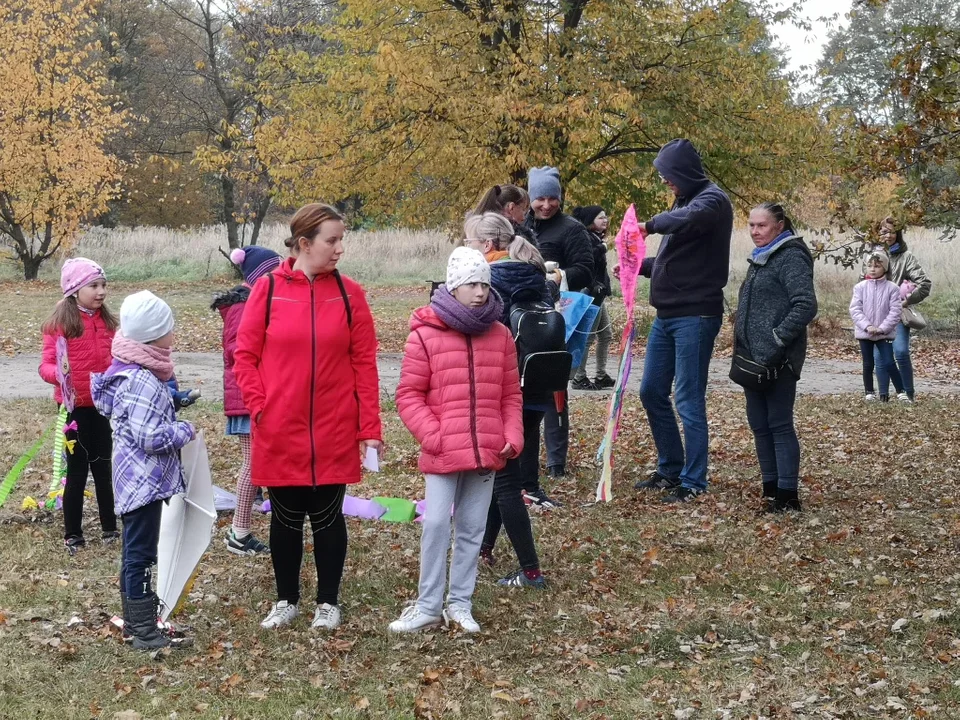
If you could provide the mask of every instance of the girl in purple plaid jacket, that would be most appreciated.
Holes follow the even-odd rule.
[[[170,645],[173,639],[157,630],[158,599],[151,586],[151,568],[157,561],[162,506],[165,500],[185,490],[179,450],[196,436],[191,423],[176,420],[173,398],[166,384],[172,377],[173,314],[168,305],[147,290],[126,297],[120,309],[120,331],[114,338],[112,349],[113,361],[106,373],[94,376],[91,388],[98,411],[110,420],[113,431],[113,478],[116,512],[123,522],[123,543],[120,585],[125,630],[132,635],[134,648],[153,649]]]

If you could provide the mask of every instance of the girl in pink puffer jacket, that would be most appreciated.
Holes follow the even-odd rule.
[[[463,247],[454,250],[448,262],[446,284],[436,290],[429,306],[414,311],[395,399],[400,418],[421,446],[419,466],[426,477],[426,507],[422,527],[419,596],[388,628],[393,632],[412,632],[440,624],[445,619],[459,624],[467,633],[481,629],[472,616],[472,596],[476,581],[479,552],[493,490],[494,473],[523,450],[522,401],[516,350],[511,332],[499,321],[504,306],[498,295],[490,290],[491,269],[479,250]],[[443,602],[451,525],[451,506],[456,530],[446,607]]]
[[[850,315],[854,322],[855,338],[859,341],[863,365],[863,378],[866,402],[876,400],[873,382],[875,348],[880,360],[876,368],[880,388],[888,386],[887,378],[893,382],[900,401],[911,402],[904,390],[901,376],[893,357],[892,341],[896,335],[896,329],[901,319],[902,302],[898,286],[885,278],[889,262],[887,255],[881,251],[875,251],[867,258],[865,279],[855,286],[850,307]],[[889,396],[881,395],[880,400],[886,402]]]

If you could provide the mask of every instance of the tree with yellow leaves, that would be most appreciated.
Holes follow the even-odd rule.
[[[99,45],[94,40],[95,4],[89,0],[5,0],[0,5],[0,57],[4,58],[0,66],[0,231],[14,251],[26,279],[36,279],[41,264],[59,250],[69,249],[82,225],[102,210],[115,192],[120,170],[118,161],[104,150],[105,144],[125,127],[128,115],[113,104],[103,63],[99,60]]]
[[[522,180],[532,165],[559,165],[569,200],[602,204],[616,213],[635,201],[643,214],[663,205],[663,191],[650,162],[663,142],[687,136],[700,148],[711,175],[744,203],[785,196],[819,171],[832,148],[815,109],[796,104],[762,19],[741,0],[649,0],[641,3],[609,0],[341,0],[336,21],[311,28],[324,40],[328,52],[318,55],[280,53],[264,58],[298,74],[285,96],[286,111],[260,130],[259,154],[281,186],[280,201],[363,196],[368,211],[383,213],[405,223],[424,224],[461,217],[483,188],[497,182]]]

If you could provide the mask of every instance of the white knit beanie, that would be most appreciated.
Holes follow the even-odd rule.
[[[171,309],[167,303],[149,291],[144,290],[126,297],[123,302],[120,309],[120,329],[123,336],[128,339],[143,343],[147,343],[157,340],[172,331],[174,327],[174,317]]]
[[[490,267],[482,253],[475,249],[464,247],[458,247],[453,251],[448,260],[446,284],[447,289],[452,292],[461,285],[478,282],[490,285],[491,275]]]

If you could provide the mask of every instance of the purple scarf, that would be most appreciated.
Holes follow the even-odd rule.
[[[500,319],[503,309],[503,303],[499,296],[492,288],[487,301],[482,307],[468,307],[459,302],[443,284],[436,290],[431,301],[430,305],[440,319],[446,324],[453,329],[467,335],[478,335],[485,332],[496,322]]]

